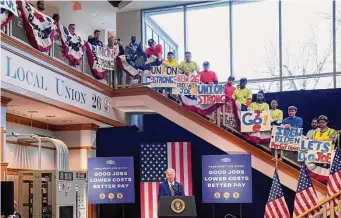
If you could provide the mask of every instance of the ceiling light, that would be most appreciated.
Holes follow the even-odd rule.
[[[92,16],[98,16],[98,14],[96,13],[92,13]]]
[[[64,123],[71,123],[73,121],[69,120],[63,120]]]

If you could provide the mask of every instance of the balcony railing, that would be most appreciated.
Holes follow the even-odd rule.
[[[51,57],[68,66],[75,69],[81,73],[82,73],[97,80],[97,79],[92,76],[91,68],[90,67],[88,63],[86,51],[84,54],[81,61],[80,65],[79,65],[75,67],[69,65],[66,59],[63,55],[62,52],[61,42],[57,39],[55,39],[52,47],[49,52],[45,53],[46,55]],[[20,41],[21,42],[26,44],[32,47],[29,42],[25,29],[22,23],[18,17],[14,16],[11,22],[5,27],[1,29],[3,33]],[[113,79],[113,71],[107,70],[106,69],[104,79],[98,81],[111,87],[115,87],[112,85],[114,84]]]

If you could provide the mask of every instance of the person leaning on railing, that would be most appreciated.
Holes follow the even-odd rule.
[[[269,110],[269,106],[265,101],[264,93],[261,89],[257,94],[257,98],[256,102],[252,102],[249,108],[251,110],[261,112],[261,111],[265,111]]]
[[[333,129],[328,127],[328,122],[329,122],[328,118],[324,115],[320,115],[318,119],[319,127],[319,128],[315,130],[313,135],[312,138],[315,141],[332,141],[332,147],[333,151],[335,149],[335,145],[338,133],[337,131]]]
[[[241,104],[241,111],[247,111],[247,109],[251,104],[252,96],[252,92],[250,89],[246,88],[247,80],[246,78],[241,78],[240,81],[240,87],[234,90],[232,97],[235,100]]]
[[[277,108],[278,107],[278,103],[275,99],[271,101],[271,111],[270,113],[272,121],[271,125],[275,125],[279,126],[282,123],[283,119],[283,111]]]
[[[233,86],[234,80],[235,82],[235,77],[233,76],[229,76],[229,77],[226,84],[225,83],[225,88],[224,88],[225,90],[226,102],[231,102],[232,98],[232,96],[234,92],[236,89],[237,88]]]
[[[185,51],[185,61],[182,61],[179,66],[180,69],[187,75],[195,75],[198,71],[199,73],[199,68],[198,64],[194,61],[192,61],[192,56],[191,52],[187,51],[186,53]]]

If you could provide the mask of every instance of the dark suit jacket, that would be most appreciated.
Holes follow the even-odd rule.
[[[159,188],[159,197],[162,196],[172,196],[172,193],[169,186],[168,181],[163,181],[165,182],[160,183]],[[175,192],[175,196],[185,196],[184,189],[182,184],[178,182],[174,182],[174,189],[176,190]]]

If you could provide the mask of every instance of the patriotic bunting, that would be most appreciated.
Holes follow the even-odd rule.
[[[85,43],[86,51],[89,64],[91,68],[93,76],[97,79],[103,79],[105,74],[104,75],[104,70],[101,66],[98,61],[98,58],[96,52],[96,47],[91,45],[90,43],[86,42]]]
[[[23,0],[17,2],[19,11],[21,12],[21,18],[22,16],[24,26],[29,40],[32,46],[38,50],[42,52],[48,52],[53,44],[53,40],[55,32],[54,28],[53,19],[50,17],[40,12],[27,2]]]
[[[12,18],[13,18],[13,14],[9,11],[5,9],[1,8],[1,12],[0,16],[1,22],[1,27],[7,26],[8,23],[11,22]]]
[[[85,43],[83,39],[79,36],[75,34],[75,35],[70,34],[70,33],[67,28],[60,24],[61,23],[56,23],[57,30],[60,40],[62,44],[62,50],[64,57],[68,60],[69,64],[69,65],[73,66],[80,65],[80,63],[85,51]]]

